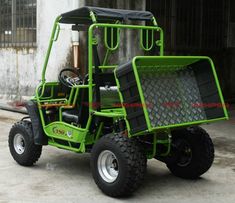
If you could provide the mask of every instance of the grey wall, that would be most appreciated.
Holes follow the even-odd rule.
[[[5,105],[7,104],[14,105],[14,102],[18,102],[29,98],[34,92],[36,86],[41,78],[41,72],[43,65],[45,56],[47,49],[53,23],[57,16],[62,13],[73,9],[73,5],[71,0],[41,0],[37,2],[37,48],[20,49],[10,48],[6,49],[4,48],[0,49],[0,105]],[[61,33],[60,40],[54,45],[48,67],[47,76],[47,80],[56,80],[58,71],[68,63],[68,58],[70,58],[71,42],[71,31],[62,30]]]
[[[141,10],[145,10],[145,0],[127,0],[123,1],[119,0],[75,0],[41,0],[37,2],[37,48],[21,49],[16,49],[12,48],[6,49],[0,49],[0,106],[5,105],[14,105],[19,102],[30,98],[34,93],[35,88],[41,78],[41,72],[43,65],[45,56],[47,49],[53,23],[57,16],[62,13],[85,5],[105,7],[116,8],[121,8]],[[73,36],[70,31],[65,32],[68,28],[66,26],[62,28],[59,40],[55,45],[52,51],[47,70],[47,80],[50,81],[57,80],[58,71],[72,62],[71,56],[72,38]],[[124,58],[130,58],[131,54],[135,54],[135,50],[131,45],[131,41],[136,40],[134,35],[127,33],[125,37],[122,38],[123,44],[127,44],[127,50],[119,52],[119,59]],[[83,66],[87,67],[85,58],[87,49],[87,34],[80,34],[80,51],[83,58]]]

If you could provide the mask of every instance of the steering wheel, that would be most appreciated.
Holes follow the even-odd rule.
[[[72,68],[64,68],[66,69],[62,69],[59,74],[58,79],[61,84],[68,88],[70,88],[74,86],[75,85],[79,85],[83,83],[83,82],[82,78],[78,75],[78,71],[76,69]]]

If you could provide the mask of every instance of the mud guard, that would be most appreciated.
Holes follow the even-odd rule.
[[[36,102],[32,101],[28,101],[26,104],[26,108],[29,115],[32,123],[34,139],[34,143],[37,145],[47,145],[48,143],[48,139],[43,130],[39,113],[38,108]]]

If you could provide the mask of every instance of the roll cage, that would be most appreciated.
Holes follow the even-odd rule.
[[[45,61],[43,66],[41,83],[39,85],[36,90],[36,100],[39,105],[46,86],[47,85],[55,85],[55,83],[46,83],[46,79],[45,76],[49,58],[53,44],[58,39],[60,32],[60,23],[64,24],[81,25],[89,25],[88,32],[88,84],[84,85],[74,86],[71,92],[77,96],[79,89],[88,88],[89,108],[89,117],[86,128],[87,130],[90,124],[92,115],[111,117],[124,117],[123,112],[117,109],[114,111],[104,111],[102,112],[98,109],[94,109],[93,102],[93,89],[96,85],[96,92],[98,92],[98,84],[94,84],[94,78],[103,69],[115,69],[118,65],[106,65],[104,62],[102,65],[97,62],[95,51],[97,51],[96,47],[98,43],[96,38],[94,36],[94,29],[103,28],[106,41],[105,45],[108,51],[115,51],[118,47],[118,40],[120,40],[119,31],[121,29],[129,29],[140,30],[141,41],[140,46],[144,51],[150,51],[155,46],[159,47],[159,55],[163,56],[163,51],[164,47],[163,42],[163,30],[158,26],[155,18],[151,12],[145,11],[137,11],[114,9],[91,7],[84,7],[62,14],[56,18],[53,27],[48,49],[46,54]],[[115,32],[114,29],[118,30],[116,39],[116,43],[114,47],[113,37],[111,40],[111,45],[109,45],[107,37],[108,30],[109,28],[113,34]],[[71,96],[67,100],[55,99],[56,102],[65,102],[72,108],[75,104],[75,99]],[[143,21],[148,22],[152,26],[138,25],[134,25],[127,22],[130,21]],[[160,32],[160,37],[158,40],[154,41],[154,32]],[[42,110],[39,110],[42,120],[43,127],[45,127]],[[60,122],[62,117],[61,112],[64,107],[60,107]],[[99,94],[96,94],[96,101],[99,100]],[[106,61],[108,56],[106,55],[104,60]],[[47,101],[44,97],[43,102]],[[49,100],[52,101],[50,97]]]

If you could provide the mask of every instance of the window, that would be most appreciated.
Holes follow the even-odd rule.
[[[0,0],[0,48],[19,47],[36,47],[36,0]]]

